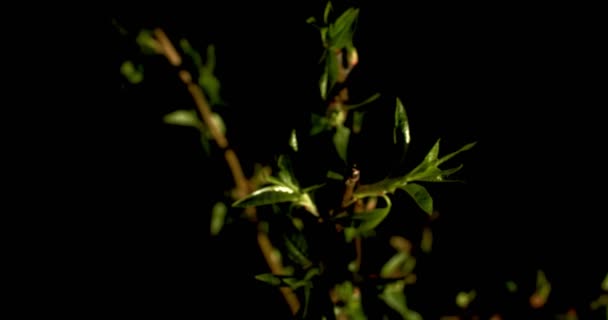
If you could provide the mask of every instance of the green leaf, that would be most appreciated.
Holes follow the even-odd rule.
[[[212,209],[212,217],[210,225],[210,229],[211,235],[218,235],[221,230],[224,224],[225,219],[227,211],[227,206],[222,202],[217,202]]]
[[[363,121],[365,113],[360,111],[356,111],[352,112],[352,120],[353,118],[352,128],[354,133],[358,133],[361,131],[363,123]]]
[[[292,166],[291,161],[288,156],[282,154],[278,158],[278,166],[279,170],[278,175],[279,180],[283,182],[283,185],[285,185],[296,191],[299,190],[298,183],[295,177]]]
[[[124,61],[120,68],[121,75],[122,74],[130,83],[135,84],[141,83],[143,80],[143,66],[141,65],[135,66],[132,61]]]
[[[327,80],[325,94],[325,99],[327,95],[331,91],[338,80],[339,68],[339,62],[336,53],[331,51],[327,54],[325,64],[326,62],[326,68]]]
[[[178,110],[165,115],[163,119],[165,121],[163,122],[174,125],[187,126],[194,127],[200,129],[202,128],[202,123],[199,118],[195,110]]]
[[[305,253],[306,248],[305,247],[307,242],[303,241],[295,242],[291,239],[286,236],[283,237],[285,247],[287,251],[287,255],[290,259],[298,264],[303,268],[307,268],[311,266],[312,262],[308,258]]]
[[[329,179],[335,180],[342,181],[345,179],[343,175],[334,171],[331,171],[331,170],[327,172],[326,177]]]
[[[457,294],[456,299],[456,303],[459,307],[463,309],[467,308],[470,304],[475,298],[476,296],[476,291],[474,290],[470,290],[472,291],[466,292],[462,291]]]
[[[608,273],[607,273],[602,283],[601,287],[604,291],[608,291]]]
[[[384,278],[391,278],[394,274],[399,273],[401,268],[407,259],[410,257],[408,253],[404,252],[399,252],[394,255],[385,263],[380,272],[380,276]]]
[[[195,66],[195,67],[199,69],[204,67],[203,60],[199,52],[193,48],[187,39],[181,39],[179,43],[179,44],[181,48],[184,52],[187,55],[191,58]]]
[[[288,187],[284,186],[277,186],[275,185],[262,188],[239,200],[233,203],[232,207],[245,207],[266,205],[284,202],[292,202],[296,201],[300,198],[300,194],[292,189]]]
[[[386,290],[379,297],[390,307],[399,313],[404,320],[422,320],[421,315],[414,311],[409,309],[407,305],[407,301],[402,289],[398,284],[387,286]]]
[[[207,46],[206,61],[205,65],[199,68],[199,77],[198,82],[206,94],[208,98],[211,105],[219,104],[222,102],[220,94],[221,87],[219,79],[214,74],[216,62],[215,49],[215,45],[211,45]]]
[[[392,204],[389,197],[385,195],[382,195],[386,203],[386,207],[382,208],[377,208],[369,211],[356,214],[353,215],[352,218],[356,223],[356,227],[358,232],[363,232],[374,229],[376,227],[384,220],[390,211]]]
[[[211,44],[207,47],[205,64],[203,63],[203,59],[198,51],[194,49],[186,39],[180,39],[180,46],[184,52],[191,58],[195,66],[198,70],[199,77],[198,78],[198,84],[204,91],[211,105],[215,105],[221,103],[220,92],[220,83],[218,79],[214,74],[216,63],[215,46]]]
[[[341,49],[347,46],[352,45],[354,26],[359,14],[359,9],[349,8],[343,14],[338,17],[334,23],[330,25],[329,29],[330,47],[334,49]]]
[[[458,150],[447,155],[438,160],[437,165],[439,165],[449,160],[455,156],[465,151],[469,150],[475,146],[476,145],[476,141],[472,143],[466,144],[466,145],[462,147]]]
[[[323,16],[323,20],[326,24],[328,21],[330,12],[331,12],[333,8],[332,7],[331,1],[328,1],[325,8]]]
[[[518,289],[518,288],[517,284],[513,281],[510,280],[506,282],[505,285],[507,289],[510,293],[515,293]]]
[[[327,118],[321,116],[313,113],[311,115],[311,126],[310,133],[308,133],[312,136],[316,135],[328,129],[329,127],[329,123],[327,119]]]
[[[344,126],[337,126],[333,138],[334,145],[339,156],[342,160],[346,162],[347,158],[347,153],[350,133],[350,129]]]
[[[282,282],[280,278],[277,276],[271,273],[263,273],[265,274],[260,274],[255,276],[256,279],[263,282],[267,283],[273,286],[280,286]]]
[[[426,188],[418,184],[413,183],[409,183],[402,187],[400,187],[404,190],[410,195],[422,210],[431,215],[433,210],[433,200]]]
[[[324,100],[327,98],[328,88],[328,73],[327,64],[326,67],[325,66],[324,71],[319,81],[319,86],[322,99]]]
[[[402,185],[411,181],[445,182],[445,176],[452,174],[462,168],[462,165],[458,167],[446,170],[442,170],[437,166],[462,152],[470,149],[477,143],[469,143],[458,150],[447,155],[439,159],[438,157],[439,149],[439,141],[438,140],[422,162],[401,180]]]
[[[297,130],[293,129],[290,135],[289,144],[292,149],[296,152],[298,151],[298,143],[296,131]]]
[[[139,32],[136,38],[136,42],[144,54],[154,54],[158,53],[159,47],[158,42],[154,39],[152,30],[143,29]]]
[[[433,163],[434,162],[438,159],[440,143],[440,139],[439,138],[425,157],[424,162],[424,163],[429,164]]]
[[[368,104],[376,100],[381,96],[380,93],[376,93],[362,102],[355,104],[350,104],[346,106],[346,109],[349,110],[353,110],[359,108]]]
[[[398,141],[397,137],[399,135],[403,136],[405,145],[409,145],[410,141],[410,129],[408,120],[406,112],[404,107],[399,98],[396,99],[395,120],[395,125],[393,135],[393,140],[396,145]]]

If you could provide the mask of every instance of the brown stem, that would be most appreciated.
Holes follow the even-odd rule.
[[[232,174],[237,191],[236,194],[239,198],[244,196],[251,192],[248,181],[243,171],[236,153],[229,146],[228,140],[216,124],[212,119],[212,111],[202,90],[197,84],[193,82],[191,74],[185,70],[179,70],[179,77],[186,86],[204,122],[217,144],[224,152],[224,157]],[[164,55],[168,60],[170,64],[176,67],[180,67],[182,62],[182,58],[162,29],[157,28],[153,31],[161,48],[160,53]],[[266,233],[262,232],[258,232],[257,238],[259,247],[271,271],[276,274],[283,274],[283,267],[279,259],[273,259],[273,247]],[[296,314],[300,306],[299,300],[292,290],[288,288],[279,289],[290,308],[292,314]],[[253,221],[257,221],[255,208],[247,208],[246,212]]]

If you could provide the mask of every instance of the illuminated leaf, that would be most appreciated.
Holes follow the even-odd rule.
[[[296,152],[298,151],[298,143],[297,138],[296,131],[297,130],[293,129],[290,136],[289,143],[290,147]]]
[[[195,110],[178,110],[165,115],[164,120],[165,124],[166,123],[174,125],[186,126],[195,127],[200,129],[203,126]]]
[[[291,202],[296,201],[300,198],[300,194],[296,192],[292,189],[285,186],[277,186],[275,185],[262,188],[239,200],[233,203],[233,207],[245,207],[266,205],[284,202]]]
[[[418,184],[413,183],[409,183],[402,187],[403,191],[404,190],[410,195],[422,210],[431,215],[433,210],[433,200],[431,196],[427,190],[422,186]]]
[[[445,177],[461,169],[462,165],[458,166],[458,167],[445,170],[440,169],[438,166],[458,154],[472,148],[477,143],[469,143],[458,150],[447,155],[441,158],[438,158],[439,150],[439,141],[438,139],[433,147],[426,156],[424,160],[415,168],[402,179],[401,183],[406,183],[412,181],[420,181],[439,182],[446,181]]]
[[[396,99],[395,120],[395,125],[393,133],[393,141],[396,145],[398,142],[398,136],[402,136],[405,146],[408,146],[410,142],[410,128],[406,112],[404,107],[399,98]]]
[[[290,158],[286,155],[283,154],[278,157],[278,169],[279,167],[278,177],[282,184],[294,190],[299,190],[297,181],[294,175],[293,170],[292,164]]]

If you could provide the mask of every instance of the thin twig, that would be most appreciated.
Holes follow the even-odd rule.
[[[209,129],[210,133],[220,149],[224,150],[224,157],[228,165],[233,177],[236,189],[236,194],[238,198],[243,197],[251,192],[249,183],[243,171],[236,153],[230,147],[227,139],[212,119],[212,112],[208,102],[200,86],[193,82],[191,74],[185,70],[179,70],[179,77],[186,86],[205,124]],[[273,247],[266,233],[259,231],[257,238],[259,247],[271,271],[276,274],[283,274],[283,267],[279,259],[273,259]],[[154,33],[161,48],[160,53],[166,57],[171,65],[175,67],[180,67],[182,62],[182,58],[162,29],[156,28]],[[288,288],[281,288],[280,290],[290,309],[292,314],[296,314],[300,307],[300,303],[294,292]],[[257,221],[255,208],[251,207],[245,211],[253,221]]]

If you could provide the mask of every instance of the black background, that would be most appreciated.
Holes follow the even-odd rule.
[[[434,254],[420,266],[418,294],[411,298],[412,307],[431,319],[455,311],[454,297],[458,291],[475,288],[479,292],[478,309],[483,314],[500,313],[534,316],[525,306],[539,268],[545,271],[553,286],[548,312],[563,313],[570,307],[585,307],[596,297],[607,268],[601,254],[605,249],[602,196],[604,152],[602,107],[606,105],[600,94],[597,21],[582,8],[520,5],[356,3],[361,9],[355,40],[361,62],[353,74],[352,98],[362,98],[379,91],[388,97],[399,96],[405,104],[411,125],[412,143],[408,156],[412,167],[440,137],[444,153],[476,140],[475,148],[456,158],[466,165],[460,175],[467,183],[432,187],[440,217],[435,226]],[[103,21],[109,41],[102,52],[95,98],[103,107],[83,112],[93,123],[77,127],[84,143],[76,142],[87,160],[75,168],[77,199],[69,207],[80,214],[68,223],[78,226],[65,241],[67,256],[83,258],[65,268],[78,279],[72,289],[87,313],[208,316],[219,311],[222,318],[241,315],[285,318],[287,312],[276,291],[257,283],[251,276],[267,271],[256,248],[254,231],[245,223],[234,222],[218,239],[208,237],[209,209],[232,185],[221,160],[205,160],[194,132],[162,124],[162,115],[190,105],[189,97],[161,58],[140,56],[131,38],[141,28],[163,27],[173,40],[185,37],[199,50],[213,42],[217,49],[218,74],[228,106],[221,111],[228,126],[229,140],[249,171],[252,163],[269,161],[296,120],[315,102],[321,42],[318,33],[304,21],[311,15],[321,15],[324,3],[296,2],[280,5],[220,2],[195,6],[153,6],[130,11],[118,10]],[[144,85],[130,86],[119,73],[120,65],[126,58],[144,63]],[[390,156],[380,145],[366,144],[380,165]],[[512,298],[503,290],[506,279],[520,283],[520,294]],[[125,38],[112,25],[113,19],[131,33]],[[70,309],[68,301],[53,306]],[[375,119],[377,128],[382,128],[381,116]]]

